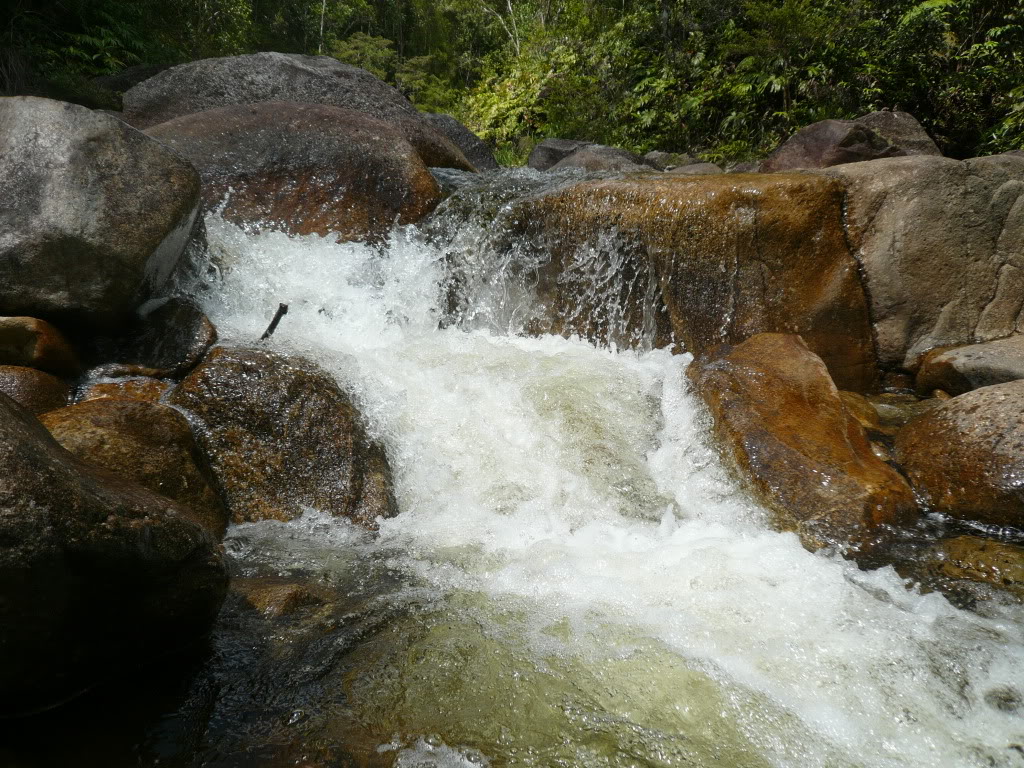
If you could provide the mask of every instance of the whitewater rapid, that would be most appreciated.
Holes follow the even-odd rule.
[[[738,491],[707,440],[707,417],[685,385],[689,355],[600,348],[583,340],[519,335],[516,317],[528,289],[490,272],[470,321],[443,328],[451,242],[439,246],[413,230],[397,230],[388,247],[333,243],[330,239],[246,233],[212,216],[206,225],[218,272],[199,295],[225,343],[257,340],[281,301],[290,309],[269,344],[278,350],[307,355],[334,374],[360,407],[372,435],[387,447],[400,513],[372,537],[312,510],[300,521],[237,526],[232,535],[291,541],[281,558],[332,548],[383,559],[404,576],[398,600],[415,593],[446,617],[436,632],[402,660],[395,684],[416,689],[387,701],[405,701],[393,742],[382,741],[380,751],[394,751],[398,765],[566,765],[855,767],[1024,766],[1024,636],[1021,610],[997,604],[984,616],[954,608],[938,593],[923,595],[889,569],[864,572],[835,554],[805,552],[794,535],[771,532],[763,512]],[[355,685],[372,707],[379,687]],[[460,248],[480,248],[480,242],[463,233]],[[456,663],[439,650],[459,648]]]

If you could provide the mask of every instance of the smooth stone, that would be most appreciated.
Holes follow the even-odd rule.
[[[80,371],[80,365],[77,355],[69,342],[57,328],[43,320],[30,317],[0,317],[0,365],[9,365],[35,368],[59,376],[74,376]]]
[[[1024,379],[1024,335],[1015,335],[1004,339],[952,348],[939,348],[928,353],[923,357],[916,378],[916,386],[919,393],[926,394],[936,390],[941,390],[955,396],[982,387]]]
[[[17,404],[36,415],[43,413],[49,410],[66,406],[72,389],[68,383],[52,375],[34,368],[0,365],[0,392],[14,400]]]

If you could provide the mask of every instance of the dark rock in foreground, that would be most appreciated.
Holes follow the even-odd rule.
[[[257,349],[218,348],[173,391],[170,402],[187,410],[201,424],[200,437],[234,522],[293,519],[309,508],[348,518],[367,527],[374,527],[377,517],[391,518],[397,513],[386,456],[380,446],[369,440],[349,399],[326,373],[302,358],[290,358]]]
[[[470,162],[480,171],[492,170],[500,168],[489,146],[465,125],[450,115],[434,113],[424,113],[423,117],[427,120],[459,148]]]
[[[907,523],[917,508],[907,481],[874,454],[863,427],[846,408],[823,363],[796,335],[758,334],[734,347],[725,346],[696,359],[687,372],[697,391],[710,408],[714,421],[714,431],[727,457],[732,460],[760,500],[773,511],[778,529],[796,532],[810,551],[831,544],[850,544],[854,554],[868,553],[887,536],[885,526]]]
[[[227,576],[218,545],[185,508],[134,484],[84,464],[61,447],[35,418],[0,394],[0,660],[0,715],[23,713],[55,705],[114,674],[121,674],[179,651],[206,635],[226,593]]]
[[[182,256],[195,219],[199,197],[199,179],[194,169],[177,155],[122,122],[80,106],[32,97],[0,98],[0,184],[6,201],[0,209],[0,315],[23,315],[94,325],[114,325],[162,287]]]

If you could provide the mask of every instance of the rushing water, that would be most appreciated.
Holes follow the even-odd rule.
[[[457,212],[472,196],[451,200],[427,236],[415,230],[396,231],[387,248],[245,232],[210,217],[208,234],[222,273],[200,294],[224,341],[257,339],[280,301],[290,309],[270,343],[276,349],[308,355],[336,375],[358,404],[393,465],[400,514],[372,537],[312,510],[300,521],[237,526],[228,543],[240,563],[269,563],[282,574],[301,567],[344,580],[357,572],[373,583],[376,641],[350,651],[345,672],[330,683],[344,688],[346,722],[334,721],[326,706],[304,732],[312,739],[350,738],[356,721],[369,752],[398,766],[865,766],[1024,766],[1024,637],[1019,609],[994,604],[984,616],[956,609],[937,593],[923,595],[888,569],[865,573],[836,555],[807,553],[793,535],[771,532],[761,511],[736,490],[707,441],[706,417],[685,384],[686,355],[598,347],[583,340],[522,335],[530,314],[530,252],[496,246],[510,195],[492,194],[484,222]],[[453,318],[450,296],[454,271],[459,272],[462,307]],[[521,175],[510,182],[516,194],[529,193],[539,182]]]

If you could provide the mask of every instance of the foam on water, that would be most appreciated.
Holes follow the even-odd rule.
[[[622,694],[623,733],[667,732],[656,711],[690,706],[671,689],[648,695],[628,691],[640,672],[617,676],[603,672],[611,662],[642,657],[651,682],[675,680],[672,665],[700,672],[717,687],[722,700],[713,707],[771,764],[782,766],[1024,766],[1024,709],[991,704],[994,691],[1024,692],[1024,634],[1019,610],[997,606],[985,617],[955,609],[938,594],[920,595],[889,569],[865,573],[836,555],[808,554],[793,535],[770,532],[763,512],[738,493],[706,441],[706,417],[685,387],[686,356],[609,350],[557,337],[528,338],[499,332],[498,311],[476,329],[438,328],[446,276],[445,253],[412,231],[398,231],[388,249],[270,233],[253,236],[211,217],[208,235],[225,271],[201,295],[225,341],[258,339],[280,301],[290,308],[271,342],[275,348],[309,355],[335,374],[357,401],[393,465],[401,515],[383,523],[375,540],[353,534],[340,522],[333,542],[316,514],[290,525],[265,523],[268,536],[305,536],[367,554],[386,553],[414,584],[438,596],[483,596],[479,625],[497,626],[492,615],[514,607],[516,628],[503,636],[548,674],[577,675],[575,686],[600,685],[602,695]],[[464,745],[404,742],[398,764],[463,765]],[[637,765],[701,765],[691,756],[638,756]],[[481,758],[516,764],[481,747]]]

